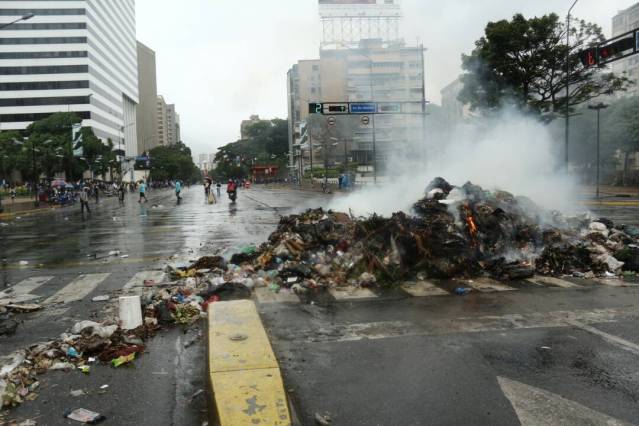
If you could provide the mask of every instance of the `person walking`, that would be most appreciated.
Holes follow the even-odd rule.
[[[221,186],[222,186],[220,182],[219,181],[216,183],[216,187],[217,197],[220,198],[221,194]]]
[[[117,189],[117,192],[120,206],[124,206],[125,188],[123,181],[122,183],[121,181]]]
[[[84,214],[85,207],[89,214],[91,213],[89,205],[89,187],[85,186],[82,190],[80,194],[81,212],[83,216]]]
[[[146,204],[147,201],[148,203],[148,199],[147,199],[145,194],[146,192],[146,185],[144,181],[141,181],[140,185],[139,186],[139,203],[143,202],[142,201],[143,198]]]
[[[182,185],[180,180],[176,180],[175,185],[175,191],[178,203],[181,201],[181,196],[180,196]]]

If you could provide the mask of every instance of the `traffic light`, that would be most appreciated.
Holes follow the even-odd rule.
[[[598,62],[597,52],[597,48],[596,47],[594,48],[590,48],[580,52],[579,55],[581,61],[584,66],[584,67],[588,67],[595,66]]]
[[[634,50],[634,36],[621,39],[609,44],[599,47],[598,50],[599,64],[606,61],[629,50]]]

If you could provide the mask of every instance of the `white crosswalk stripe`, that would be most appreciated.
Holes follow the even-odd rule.
[[[581,287],[574,283],[564,280],[553,277],[541,276],[535,276],[532,278],[527,279],[527,281],[533,284],[537,285],[548,286],[552,286],[564,288],[570,288]]]
[[[506,285],[496,281],[489,278],[479,278],[472,280],[462,280],[463,285],[473,288],[475,290],[482,292],[491,292],[514,291],[518,289]]]
[[[5,299],[13,303],[24,302],[38,298],[39,297],[30,293],[34,291],[52,279],[52,276],[42,276],[40,277],[31,277],[24,280],[9,289],[0,292],[0,300]]]
[[[365,288],[355,287],[339,287],[329,289],[329,293],[337,300],[348,300],[361,299],[374,298],[379,297],[369,289]]]
[[[81,300],[89,294],[111,274],[109,273],[103,273],[101,274],[89,274],[80,276],[68,284],[46,300],[44,304],[67,303]]]
[[[416,282],[408,282],[401,285],[402,290],[406,292],[415,297],[421,297],[438,296],[449,295],[448,292],[436,286],[432,283],[428,281],[418,281]]]
[[[294,292],[286,290],[282,290],[276,293],[265,287],[255,288],[255,295],[259,303],[263,304],[268,303],[299,303],[300,299]]]
[[[144,292],[144,281],[149,280],[154,281],[158,283],[162,282],[166,275],[163,271],[159,271],[142,271],[137,273],[123,286],[123,290],[130,293],[138,295],[142,295]]]

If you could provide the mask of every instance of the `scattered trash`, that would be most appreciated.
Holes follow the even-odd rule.
[[[90,374],[90,367],[85,365],[78,367],[80,371],[84,374]]]
[[[121,255],[120,257],[121,259],[125,259],[129,257],[129,255],[125,254],[126,255]]]
[[[108,388],[110,386],[107,384],[105,384],[99,387],[101,388],[99,389],[103,390]]]
[[[132,362],[135,358],[135,353],[133,353],[125,356],[121,356],[115,359],[111,360],[111,365],[116,368],[121,366],[122,365]]]
[[[62,370],[66,371],[70,370],[74,370],[76,367],[75,365],[69,362],[56,362],[58,363],[54,363],[50,368],[49,366],[49,370]]]
[[[67,351],[67,356],[72,358],[76,358],[80,356],[79,355],[76,349],[72,347],[69,347]]]
[[[70,393],[70,395],[74,397],[78,397],[86,395],[86,393],[85,391],[80,389],[81,390],[72,390]]]
[[[332,424],[332,418],[327,414],[322,414],[316,413],[314,418],[317,425],[324,426],[328,426]]]
[[[206,392],[202,389],[198,389],[191,397],[190,400],[191,404],[195,399],[196,398],[201,395],[205,393]]]
[[[113,250],[108,253],[108,256],[118,256],[122,253],[118,250]]]
[[[547,346],[543,346],[539,349],[546,350],[551,350],[551,348]]]
[[[43,305],[33,304],[19,304],[11,303],[13,304],[2,305],[6,308],[10,310],[22,312],[32,312],[37,311],[43,309]]]
[[[469,294],[472,290],[473,289],[462,287],[458,287],[454,289],[454,293],[457,295],[462,296]]]
[[[30,263],[27,261],[23,261],[25,260],[21,261],[20,260],[19,265],[24,266],[28,265]]]
[[[79,422],[87,424],[96,424],[106,419],[104,415],[85,409],[81,408],[65,413],[64,416],[65,418]]]
[[[233,334],[229,336],[229,339],[233,341],[243,341],[249,338],[248,337],[248,336],[244,334]]]
[[[110,300],[110,296],[106,295],[101,295],[99,296],[93,297],[92,300],[94,302],[101,302],[108,301]]]
[[[142,318],[141,303],[140,296],[123,296],[119,298],[119,318],[122,329],[127,330],[135,329],[143,324]]]

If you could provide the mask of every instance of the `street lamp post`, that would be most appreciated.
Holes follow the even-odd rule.
[[[570,26],[571,12],[579,0],[574,0],[573,5],[569,8],[567,16],[566,35],[566,74],[565,95],[566,99],[565,104],[565,167],[568,168],[569,156],[569,122],[570,118],[569,114],[570,84],[571,73],[570,58]]]
[[[601,110],[606,108],[609,106],[601,102],[599,104],[593,105],[589,105],[588,109],[592,110],[596,110],[597,114],[597,126],[596,149],[596,198],[599,199],[600,195],[600,114]]]

